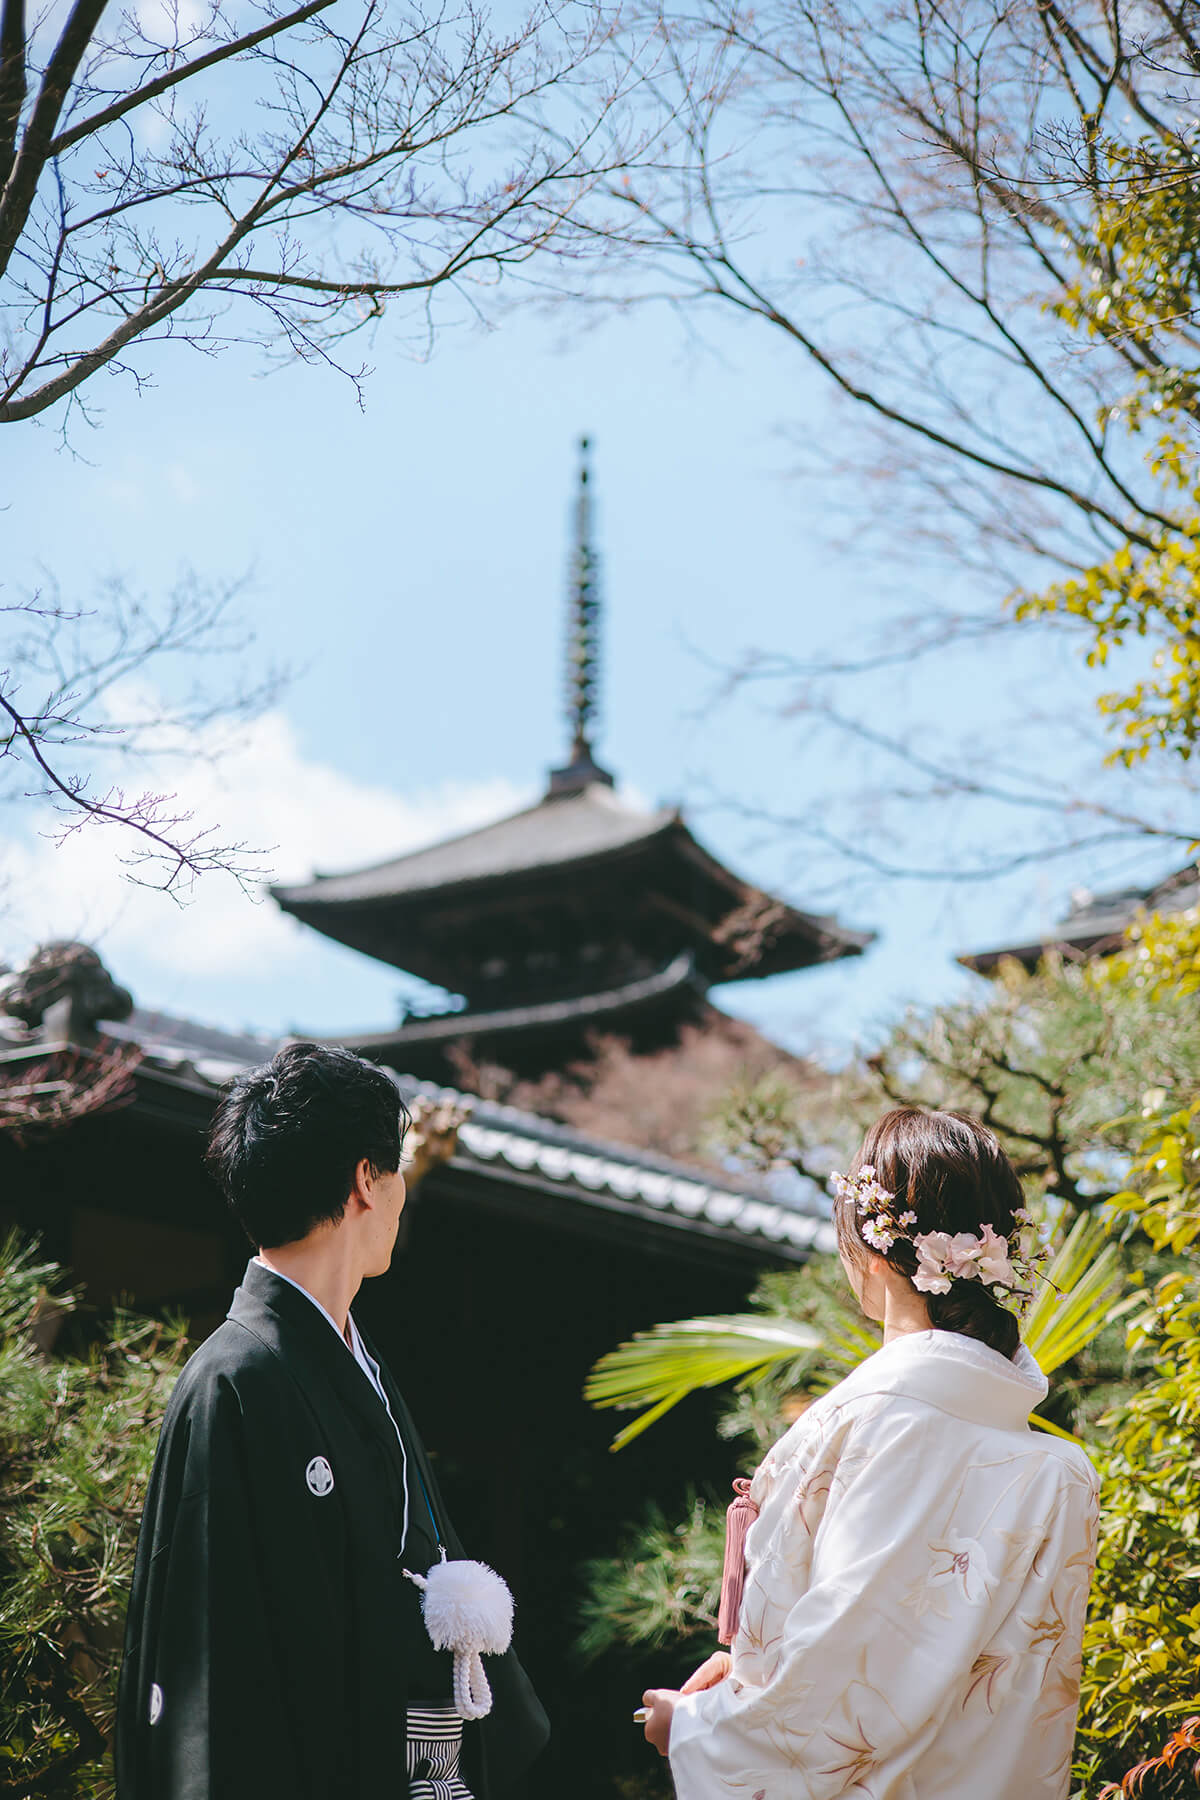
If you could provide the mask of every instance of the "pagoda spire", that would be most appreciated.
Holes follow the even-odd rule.
[[[600,668],[599,629],[600,619],[599,560],[592,541],[593,521],[589,438],[579,439],[580,464],[574,514],[574,537],[568,598],[566,693],[568,730],[570,737],[570,761],[566,767],[551,771],[550,794],[575,793],[596,782],[613,786],[613,777],[593,760],[592,735],[597,721]]]

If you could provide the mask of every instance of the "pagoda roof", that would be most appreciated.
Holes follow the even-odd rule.
[[[538,802],[490,824],[358,869],[314,875],[307,883],[276,885],[269,891],[283,910],[345,945],[466,999],[470,1011],[421,1029],[424,1037],[469,1034],[481,1019],[487,1028],[543,1028],[564,1002],[578,1019],[609,1014],[646,1001],[629,984],[659,983],[683,953],[693,960],[686,982],[700,996],[715,983],[786,972],[863,952],[876,934],[845,929],[834,917],[803,912],[745,882],[699,844],[676,807],[642,810],[623,800],[593,754],[598,711],[602,603],[595,543],[589,439],[582,438],[576,497],[566,639],[567,763],[550,774],[549,789]]]
[[[860,953],[873,941],[874,933],[846,929],[833,916],[806,913],[765,895],[733,873],[699,844],[676,807],[648,812],[632,807],[601,781],[593,781],[573,792],[548,794],[536,804],[489,825],[408,854],[342,874],[319,874],[308,884],[274,886],[270,891],[284,910],[339,941],[416,974],[432,974],[426,948],[443,902],[469,906],[529,894],[542,899],[557,892],[585,905],[591,889],[579,877],[619,868],[632,893],[648,885],[652,868],[668,880],[673,869],[692,898],[678,933],[681,946],[691,947],[704,981],[763,976]],[[753,954],[746,955],[722,940],[720,927],[734,912],[757,903],[771,908],[770,922]]]
[[[466,1010],[411,1017],[387,1031],[341,1034],[333,1041],[370,1056],[387,1050],[402,1055],[404,1051],[429,1044],[453,1042],[465,1037],[501,1040],[510,1033],[525,1036],[532,1032],[567,1027],[602,1029],[690,988],[701,994],[704,984],[697,982],[694,957],[685,951],[664,968],[652,974],[603,991],[494,1010]]]
[[[1034,941],[961,955],[958,963],[986,976],[995,973],[1003,961],[1014,960],[1032,972],[1048,952],[1056,951],[1076,960],[1111,955],[1123,946],[1127,930],[1141,913],[1161,912],[1172,915],[1200,904],[1200,877],[1193,863],[1150,886],[1131,886],[1098,894],[1084,889],[1075,895],[1069,909],[1050,934]]]
[[[534,805],[500,820],[422,849],[344,874],[317,874],[311,883],[271,888],[284,910],[297,911],[323,905],[372,903],[417,894],[427,895],[477,882],[488,882],[523,873],[569,867],[643,844],[682,824],[680,812],[666,807],[650,814],[629,807],[605,784],[596,782],[575,793],[548,796]]]

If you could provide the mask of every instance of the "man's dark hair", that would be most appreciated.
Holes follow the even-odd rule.
[[[410,1116],[393,1081],[383,1070],[342,1049],[301,1042],[289,1044],[264,1065],[240,1078],[220,1103],[210,1131],[206,1162],[254,1246],[270,1248],[296,1242],[325,1221],[335,1222],[343,1215],[358,1164],[365,1158],[374,1174],[397,1171]]]

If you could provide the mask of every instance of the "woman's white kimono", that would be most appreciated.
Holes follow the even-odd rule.
[[[810,1408],[772,1449],[754,1477],[750,1495],[760,1509],[746,1545],[746,1582],[730,1677],[714,1688],[682,1698],[673,1716],[669,1757],[679,1800],[827,1800],[847,1794],[875,1800],[1061,1800],[1068,1794],[1084,1618],[1095,1552],[1098,1483],[1091,1462],[1077,1446],[1029,1427],[1028,1415],[1048,1390],[1045,1379],[1023,1346],[1014,1361],[962,1335],[930,1330],[900,1337],[879,1351]]]

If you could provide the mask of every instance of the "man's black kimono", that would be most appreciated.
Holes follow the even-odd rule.
[[[420,1612],[420,1592],[400,1571],[424,1572],[438,1556],[429,1506],[450,1557],[463,1555],[406,1408],[384,1365],[380,1373],[408,1453],[409,1531],[402,1561],[403,1459],[395,1428],[373,1387],[328,1322],[306,1296],[252,1260],[225,1323],[203,1344],[181,1374],[167,1409],[143,1518],[128,1620],[116,1742],[118,1800],[401,1800],[406,1793],[406,1705],[450,1704],[453,1659],[432,1649]],[[465,1728],[463,1777],[480,1800],[495,1800],[538,1754],[549,1732],[546,1717],[514,1654],[486,1661],[496,1703],[488,1720]]]

